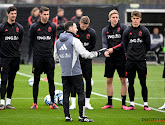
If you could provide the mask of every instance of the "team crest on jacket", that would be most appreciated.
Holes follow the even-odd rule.
[[[129,35],[132,35],[132,32],[130,32]]]
[[[139,36],[142,36],[142,31],[139,31],[138,35],[139,33]]]
[[[119,26],[117,29],[117,32],[120,32],[121,28]]]
[[[108,30],[106,33],[107,34],[109,34]]]
[[[19,27],[16,27],[16,32],[19,32]]]
[[[90,39],[90,34],[86,34],[86,39]]]
[[[48,30],[49,33],[50,31],[51,33],[52,29],[49,25]]]

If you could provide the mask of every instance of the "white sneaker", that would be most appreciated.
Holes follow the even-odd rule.
[[[85,108],[88,109],[93,110],[94,108],[90,105],[92,104],[85,105]]]
[[[165,109],[165,103],[164,105],[158,108],[159,109]]]
[[[68,108],[71,110],[72,110],[76,109],[76,105],[72,105]]]

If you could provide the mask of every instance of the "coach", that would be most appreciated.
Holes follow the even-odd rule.
[[[82,76],[82,72],[79,60],[79,54],[84,58],[91,58],[96,57],[98,56],[98,52],[90,52],[85,49],[79,39],[75,38],[75,34],[77,33],[77,27],[75,23],[71,21],[68,21],[65,25],[65,32],[61,34],[55,45],[55,55],[54,53],[55,60],[59,57],[60,60],[62,77],[63,91],[64,95],[63,96],[63,104],[65,116],[66,121],[72,121],[72,118],[70,117],[69,110],[69,97],[71,90],[71,88],[72,86],[76,88],[76,91],[78,95],[79,113],[79,121],[82,122],[93,122],[93,120],[89,119],[86,116],[85,118],[84,105],[85,105],[84,100],[85,102],[84,93],[84,85]]]

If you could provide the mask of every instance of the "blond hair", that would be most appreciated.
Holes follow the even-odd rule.
[[[90,23],[90,20],[88,16],[82,16],[80,20],[81,23],[88,24]]]
[[[31,16],[34,16],[34,12],[40,9],[36,7],[32,9],[31,12]]]
[[[120,15],[119,14],[117,10],[111,10],[108,15],[108,17],[111,17],[111,15],[116,14]]]

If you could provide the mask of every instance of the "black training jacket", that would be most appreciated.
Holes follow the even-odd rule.
[[[53,56],[54,42],[56,35],[56,25],[53,23],[49,21],[45,24],[41,23],[41,21],[34,23],[30,28],[30,42],[33,48],[33,56]]]
[[[115,27],[113,27],[110,25],[107,26],[102,29],[102,42],[103,48],[108,48],[106,49],[113,48],[113,51],[115,51],[111,54],[109,59],[112,58],[110,59],[115,59],[119,60],[121,59],[125,59],[125,52],[123,43],[122,38],[124,30],[128,27],[124,24],[122,24],[118,23]]]
[[[96,37],[96,32],[93,28],[89,27],[85,30],[86,31],[81,30],[80,26],[76,27],[78,28],[78,31],[76,36],[79,40],[80,38],[80,40],[85,48],[90,52],[91,51],[95,48],[97,36]],[[80,60],[86,60],[82,58],[81,57],[80,55]]]
[[[22,42],[23,36],[24,31],[23,26],[16,22],[12,24],[12,25],[7,22],[5,22],[0,24],[0,49],[1,57],[7,58],[14,57],[20,57],[21,53],[20,47]]]
[[[151,43],[150,37],[150,33],[148,29],[146,27],[138,25],[140,26],[136,27],[136,28],[131,26],[131,27],[126,29],[124,32],[123,37],[123,41],[125,46],[127,58],[127,60],[135,60],[139,61],[137,60],[143,61],[141,60],[146,60],[146,54],[149,49],[150,51],[150,41]]]

